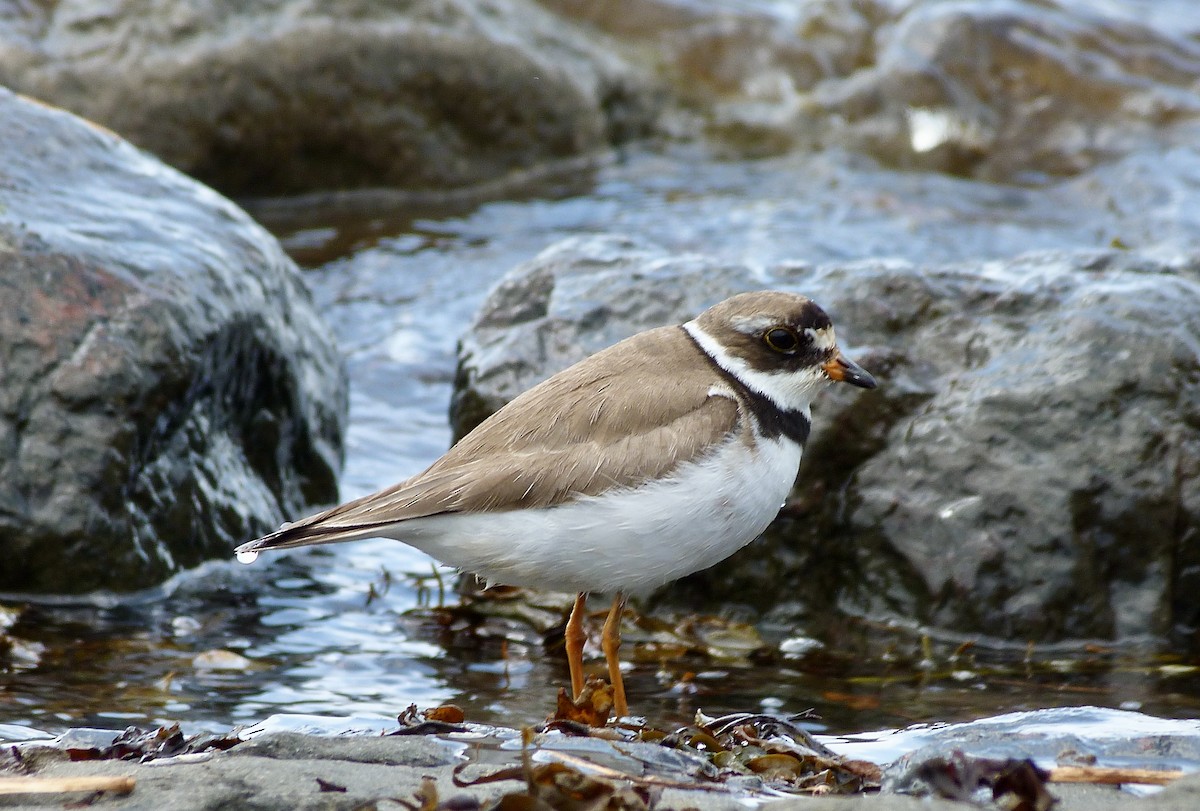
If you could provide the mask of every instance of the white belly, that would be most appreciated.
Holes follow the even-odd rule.
[[[645,486],[582,499],[556,507],[484,513],[458,513],[404,521],[385,535],[411,544],[443,562],[477,574],[494,583],[566,591],[610,591],[643,592],[719,562],[758,536],[777,514],[795,480],[803,448],[782,436],[777,440],[760,439],[753,450],[735,437],[702,464],[682,465],[672,477]]]

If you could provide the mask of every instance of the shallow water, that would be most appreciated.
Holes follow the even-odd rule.
[[[1031,250],[1127,245],[1171,253],[1196,249],[1200,227],[1200,155],[1191,150],[1131,157],[1088,175],[1041,188],[1009,188],[934,175],[894,173],[840,153],[724,163],[695,149],[668,153],[630,152],[573,183],[551,182],[514,201],[392,210],[260,213],[301,263],[348,360],[352,384],[350,433],[341,497],[354,498],[417,472],[443,452],[451,439],[446,416],[455,364],[455,345],[489,288],[503,273],[562,237],[583,233],[622,233],[755,266],[791,261],[821,263],[893,256],[924,263],[987,260]],[[516,726],[544,719],[566,674],[559,652],[544,649],[538,629],[512,622],[475,626],[454,611],[453,574],[395,541],[366,541],[332,548],[261,557],[253,566],[218,561],[137,599],[15,607],[6,618],[11,643],[0,721],[46,730],[181,721],[189,731],[218,730],[281,713],[392,718],[407,706],[457,702],[472,721]],[[632,705],[658,724],[687,721],[699,708],[711,715],[744,709],[798,714],[813,707],[812,730],[833,734],[931,721],[949,722],[1016,710],[1089,704],[1181,718],[1200,715],[1200,678],[1193,663],[1162,655],[1153,645],[1115,649],[1106,646],[1026,647],[983,640],[961,652],[959,639],[930,640],[917,630],[862,623],[823,631],[815,646],[804,628],[760,628],[765,652],[639,660],[628,677]]]

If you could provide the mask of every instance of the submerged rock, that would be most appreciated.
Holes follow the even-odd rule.
[[[0,89],[0,140],[5,146],[0,175],[0,431],[0,590],[11,592],[125,591],[151,586],[183,568],[230,554],[233,546],[309,505],[335,499],[346,407],[346,386],[340,359],[296,269],[273,238],[234,205],[112,135],[75,117]]]
[[[1200,613],[1194,600],[1200,543],[1191,527],[1200,515],[1200,265],[1192,258],[1168,260],[1117,251],[1044,253],[980,265],[923,267],[898,260],[823,267],[782,266],[759,272],[616,238],[568,239],[510,273],[489,297],[463,344],[452,419],[459,434],[516,393],[579,358],[640,329],[686,319],[708,304],[735,292],[774,286],[809,294],[832,314],[844,349],[877,376],[881,387],[872,393],[834,386],[814,403],[814,425],[794,499],[764,538],[719,566],[667,587],[661,596],[701,607],[740,606],[787,621],[842,610],[901,618],[994,637],[1033,639],[1162,637],[1174,633],[1193,646]]]
[[[172,165],[227,193],[243,195],[291,194],[319,190],[390,186],[424,189],[483,183],[548,161],[585,155],[646,131],[654,123],[658,106],[652,82],[630,68],[618,55],[527,0],[444,0],[420,4],[314,3],[305,0],[185,5],[159,0],[126,0],[101,6],[77,2],[11,5],[0,24],[0,82],[104,124]]]

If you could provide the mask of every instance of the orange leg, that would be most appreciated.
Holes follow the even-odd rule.
[[[629,715],[622,675],[620,668],[619,651],[621,641],[620,634],[620,625],[626,598],[619,592],[614,598],[611,608],[602,630],[602,647],[608,668],[609,680],[613,690],[614,706],[615,713],[618,718]]]
[[[582,620],[586,610],[587,593],[579,593],[576,598],[572,610],[565,628],[564,638],[571,681],[572,698],[577,700],[582,692],[584,683],[583,666],[583,650],[587,635],[583,628]]]

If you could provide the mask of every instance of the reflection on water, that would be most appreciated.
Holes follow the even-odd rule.
[[[837,153],[725,164],[693,154],[633,154],[600,170],[590,190],[450,210],[378,212],[367,222],[307,211],[303,225],[269,222],[309,271],[315,295],[349,361],[353,407],[342,498],[362,495],[420,471],[447,447],[450,437],[446,416],[455,364],[455,345],[489,287],[506,271],[564,236],[596,232],[628,233],[680,251],[699,251],[754,266],[786,261],[822,262],[893,256],[926,262],[998,257],[1034,249],[1153,245],[1166,252],[1196,248],[1200,160],[1189,150],[1162,156],[1135,156],[1082,178],[1041,189],[1013,189],[936,176],[886,172]],[[542,645],[542,626],[480,621],[438,608],[436,569],[427,558],[397,542],[369,541],[264,557],[250,567],[224,561],[181,577],[161,592],[114,604],[16,606],[3,616],[5,677],[1,721],[52,730],[85,724],[111,728],[179,720],[190,732],[252,722],[278,712],[393,717],[409,704],[458,703],[472,720],[516,726],[545,718],[566,675],[560,651]],[[766,644],[725,657],[720,650],[639,657],[627,679],[633,706],[659,724],[687,720],[701,707],[709,714],[758,709],[789,713],[815,709],[812,729],[829,733],[971,718],[1009,710],[1087,704],[1134,708],[1170,717],[1198,714],[1196,668],[1140,650],[962,647],[956,642],[928,642],[918,633],[864,623],[852,629],[760,629]],[[459,598],[441,589],[451,608]]]

